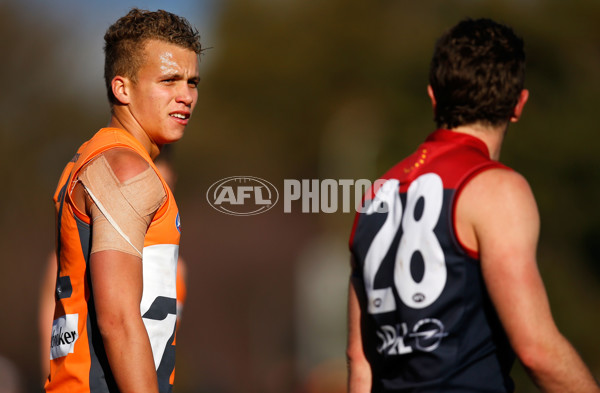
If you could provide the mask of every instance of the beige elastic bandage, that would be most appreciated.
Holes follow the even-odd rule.
[[[150,166],[139,174],[121,183],[104,156],[100,155],[85,167],[79,176],[79,180],[83,185],[85,190],[93,202],[90,209],[92,220],[92,242],[91,253],[106,250],[115,250],[142,257],[145,234],[154,214],[166,199],[166,192],[157,174]]]

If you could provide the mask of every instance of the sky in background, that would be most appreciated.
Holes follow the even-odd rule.
[[[60,47],[56,59],[59,69],[68,71],[68,79],[63,82],[80,94],[97,97],[98,93],[104,94],[103,69],[103,37],[106,30],[112,23],[125,14],[133,7],[152,10],[162,9],[184,17],[200,31],[202,46],[207,47],[214,46],[214,30],[219,10],[218,6],[224,3],[213,0],[173,0],[169,1],[147,0],[130,1],[116,0],[90,1],[68,0],[45,1],[37,0],[0,0],[10,2],[12,6],[22,13],[24,18],[32,19],[38,25],[46,25],[58,30],[61,38]],[[210,66],[210,56],[203,56],[202,73]]]

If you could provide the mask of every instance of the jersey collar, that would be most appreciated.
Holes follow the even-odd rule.
[[[482,152],[486,157],[490,158],[489,150],[486,144],[480,139],[474,136],[460,132],[453,131],[445,129],[438,129],[429,135],[426,140],[428,142],[446,142],[470,146]]]

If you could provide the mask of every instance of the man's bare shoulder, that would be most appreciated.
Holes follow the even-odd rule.
[[[507,190],[525,188],[530,190],[529,184],[523,175],[516,171],[506,168],[493,168],[481,172],[474,176],[472,180],[468,182],[465,188],[470,187],[470,188],[481,187],[490,190]]]
[[[526,179],[519,173],[508,169],[494,168],[480,173],[465,185],[456,203],[456,226],[458,238],[467,248],[479,252],[484,240],[490,237],[507,238],[512,234],[516,234],[522,231],[530,232],[535,237],[539,227],[539,216],[536,203],[530,186]]]
[[[473,206],[478,206],[492,208],[496,208],[500,206],[508,207],[518,205],[533,200],[533,194],[530,185],[523,175],[515,171],[501,168],[495,168],[481,172],[477,175],[465,185],[460,195],[460,200],[466,204]]]

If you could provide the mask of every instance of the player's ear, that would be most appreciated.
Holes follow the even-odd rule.
[[[434,93],[432,88],[431,85],[428,85],[427,88],[427,92],[431,100],[432,106],[434,112],[435,114],[436,106],[436,101]]]
[[[519,119],[522,113],[524,107],[528,99],[529,95],[529,93],[527,89],[523,89],[520,94],[516,105],[514,109],[513,114],[510,119],[511,122],[517,122]]]
[[[130,103],[130,86],[131,82],[128,78],[117,75],[112,79],[111,84],[112,91],[114,96],[120,103],[125,105]]]

